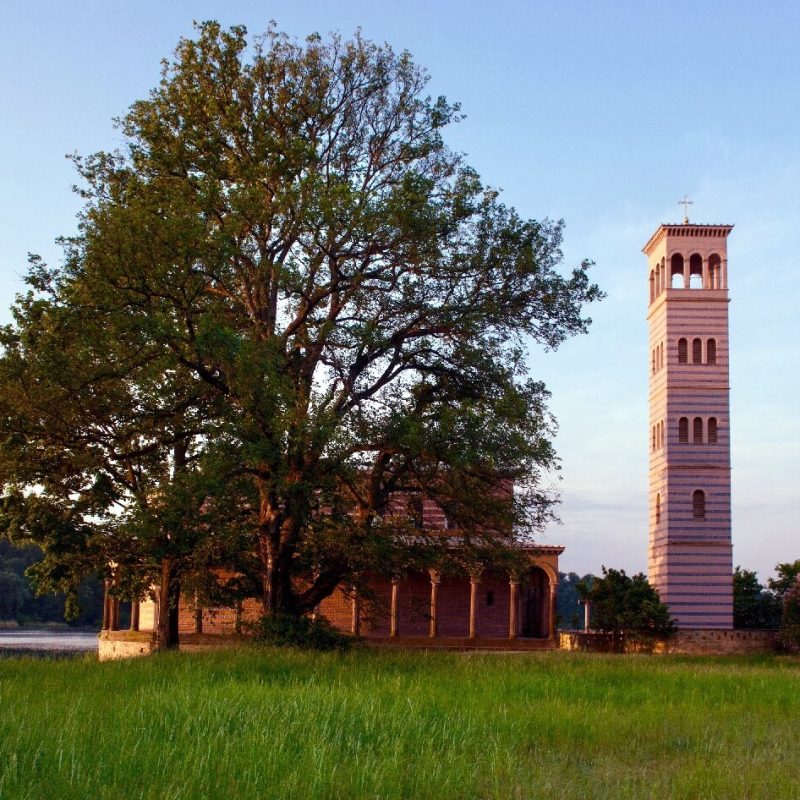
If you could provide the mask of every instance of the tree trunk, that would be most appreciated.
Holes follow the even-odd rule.
[[[179,572],[173,556],[163,556],[161,564],[161,580],[159,598],[156,644],[156,650],[176,649],[179,645],[179,612],[180,590]],[[187,439],[181,438],[173,445],[173,480],[186,469],[186,457],[188,445]]]
[[[159,596],[156,646],[157,650],[175,649],[179,644],[178,621],[180,590],[180,584],[174,566],[174,559],[165,556],[162,560],[161,580]]]
[[[273,567],[272,550],[268,535],[263,534],[259,536],[259,555],[262,567],[261,583],[262,585],[262,605],[264,617],[272,614],[274,604],[273,587]]]

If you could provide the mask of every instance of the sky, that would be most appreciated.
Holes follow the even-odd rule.
[[[64,154],[113,149],[123,141],[111,122],[158,83],[161,59],[170,56],[180,37],[192,36],[192,20],[218,19],[223,25],[244,24],[252,34],[264,31],[271,19],[292,36],[362,29],[364,36],[409,51],[431,73],[430,92],[461,103],[466,119],[444,133],[447,140],[523,217],[565,219],[564,270],[588,258],[607,299],[589,310],[594,321],[588,335],[569,340],[553,353],[531,348],[531,373],[547,383],[559,429],[556,441],[562,469],[552,482],[561,494],[560,523],[543,531],[542,542],[565,545],[562,570],[597,573],[602,565],[636,571],[647,570],[648,424],[647,264],[641,248],[660,223],[682,221],[681,197],[689,194],[691,222],[735,224],[728,241],[731,339],[731,419],[734,562],[769,578],[775,564],[800,558],[800,414],[798,255],[800,251],[800,47],[800,4],[793,2],[539,2],[432,1],[422,2],[290,1],[50,2],[0,0],[0,322],[5,322],[31,251],[56,264],[61,254],[54,239],[74,232],[79,199],[70,191],[76,177]]]

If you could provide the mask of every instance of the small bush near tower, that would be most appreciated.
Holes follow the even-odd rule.
[[[590,588],[583,584],[579,585],[579,592],[591,605],[592,627],[612,635],[612,650],[622,652],[625,641],[647,644],[673,635],[677,629],[666,605],[660,601],[658,594],[641,572],[629,578],[624,570],[608,569],[603,565],[601,577],[595,577]]]

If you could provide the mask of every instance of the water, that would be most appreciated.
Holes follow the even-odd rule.
[[[96,653],[98,648],[97,633],[92,631],[14,629],[10,630],[0,630],[0,657],[19,655],[37,655],[56,656],[71,655],[83,653]]]

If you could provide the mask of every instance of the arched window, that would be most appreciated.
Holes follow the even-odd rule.
[[[688,346],[687,339],[683,338],[678,339],[678,363],[684,364],[688,362]]]
[[[702,257],[698,254],[693,254],[690,258],[690,279],[689,288],[696,289],[700,289],[704,288],[702,274]]]
[[[711,288],[714,289],[722,289],[721,263],[721,259],[720,256],[716,254],[709,255],[708,265]]]
[[[664,345],[662,341],[659,346],[659,368],[663,368],[664,364]]]
[[[692,364],[702,364],[702,342],[700,338],[695,338],[692,343]]]
[[[708,421],[708,436],[707,441],[711,444],[716,444],[718,440],[717,427],[717,418],[711,417]]]
[[[653,453],[656,449],[656,427],[655,424],[652,428],[652,449]]]
[[[660,493],[656,494],[655,510],[656,524],[659,524],[661,520],[661,506]]]
[[[650,302],[652,303],[655,298],[655,271],[651,269],[650,274],[649,282],[650,288]]]
[[[699,417],[695,417],[693,423],[693,443],[702,443],[703,439],[703,420]]]
[[[707,364],[712,365],[716,365],[716,340],[712,338],[707,341],[706,351],[707,359]]]
[[[659,444],[662,449],[664,446],[664,423],[662,420],[659,424]]]
[[[688,417],[681,417],[679,420],[679,443],[688,443],[689,439]]]
[[[422,494],[408,494],[408,517],[413,527],[418,528],[423,528],[424,524],[423,499]]]
[[[651,355],[651,369],[652,373],[655,373],[656,369],[656,353],[655,349],[653,349]]]
[[[705,493],[701,490],[694,491],[692,496],[693,518],[696,520],[704,520],[706,516],[705,497]]]
[[[686,288],[684,280],[684,260],[682,255],[678,253],[672,255],[670,262],[670,286],[673,288]]]

